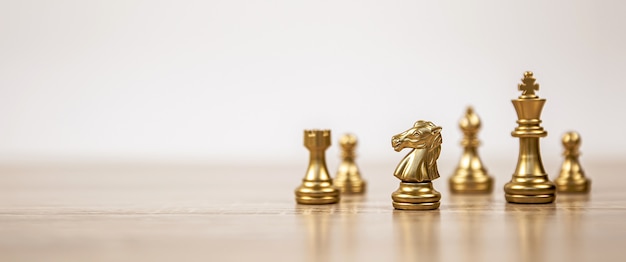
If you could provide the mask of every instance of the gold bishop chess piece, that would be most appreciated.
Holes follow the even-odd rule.
[[[399,188],[392,195],[393,205],[395,209],[406,210],[433,210],[439,208],[440,204],[441,194],[434,189],[431,181],[439,177],[439,174],[436,162],[440,154],[442,141],[441,132],[442,128],[428,121],[419,120],[409,129],[399,134],[393,136],[391,141],[393,149],[398,152],[405,148],[411,148],[411,150],[401,161],[396,168],[394,174],[397,178],[401,180]]]
[[[331,144],[331,134],[330,130],[304,130],[304,146],[309,150],[310,154],[309,165],[302,183],[295,191],[296,202],[300,204],[328,204],[337,203],[340,198],[340,190],[334,186],[326,165],[325,156],[325,151]]]
[[[563,154],[565,158],[561,168],[560,173],[557,179],[554,180],[557,187],[558,192],[569,193],[589,193],[591,181],[585,177],[585,175],[579,161],[581,139],[579,134],[575,132],[568,132],[562,136],[562,143],[565,149]]]
[[[529,204],[552,203],[555,199],[556,186],[550,180],[544,169],[540,153],[539,138],[547,136],[547,132],[540,126],[541,122],[540,116],[546,100],[538,97],[534,92],[540,89],[538,84],[537,84],[532,72],[526,71],[522,80],[522,84],[518,84],[518,89],[523,92],[518,99],[511,100],[517,113],[518,118],[517,122],[518,126],[512,131],[511,136],[519,138],[519,153],[517,165],[515,172],[512,176],[511,181],[504,185],[505,197],[508,202],[515,203],[525,203]]]
[[[365,192],[366,187],[366,183],[362,178],[358,167],[355,162],[355,148],[357,145],[357,137],[351,134],[345,134],[340,138],[339,142],[342,152],[342,161],[339,166],[336,176],[334,180],[334,185],[340,189],[342,193],[353,194],[361,194]]]
[[[493,184],[493,178],[489,176],[480,159],[477,150],[480,142],[476,136],[481,126],[481,122],[477,114],[475,114],[472,107],[468,107],[466,113],[459,123],[459,127],[463,131],[464,137],[460,144],[463,146],[463,153],[455,172],[449,180],[449,184],[451,192],[456,193],[488,193],[492,192]]]

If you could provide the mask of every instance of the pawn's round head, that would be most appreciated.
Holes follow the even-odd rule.
[[[581,140],[580,135],[576,132],[568,132],[564,134],[562,138],[562,142],[564,147],[569,149],[576,148],[580,146]]]
[[[354,148],[357,144],[357,139],[355,135],[351,134],[345,134],[340,137],[339,143],[342,148],[349,149]]]

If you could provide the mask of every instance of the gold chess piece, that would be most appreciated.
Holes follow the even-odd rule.
[[[518,126],[511,134],[514,137],[518,137],[520,143],[518,160],[515,172],[512,176],[511,181],[504,185],[505,197],[508,202],[515,203],[552,203],[555,199],[556,186],[550,180],[544,169],[540,153],[539,138],[547,136],[547,132],[540,125],[542,121],[540,119],[541,112],[546,100],[538,97],[534,92],[540,89],[538,84],[537,84],[532,72],[527,71],[518,87],[522,93],[520,97],[512,101],[518,116],[517,122]]]
[[[408,210],[431,210],[439,208],[440,204],[441,194],[434,189],[431,181],[439,177],[439,174],[436,161],[440,155],[442,140],[441,132],[442,128],[428,121],[419,120],[409,129],[392,137],[392,147],[398,152],[405,148],[412,148],[410,152],[404,157],[395,169],[394,176],[401,180],[399,188],[392,195],[393,205],[395,209]]]
[[[464,139],[460,142],[464,150],[457,168],[454,174],[449,180],[449,184],[451,192],[456,193],[491,193],[493,185],[493,178],[489,176],[480,159],[477,150],[480,142],[476,136],[481,126],[481,122],[477,114],[475,114],[472,107],[468,107],[465,116],[460,120],[459,125],[464,134]]]
[[[358,167],[355,162],[355,148],[357,145],[357,137],[351,134],[346,134],[341,137],[339,141],[342,151],[342,161],[339,166],[336,176],[334,180],[334,185],[339,188],[343,193],[356,194],[364,193],[366,188],[366,183],[362,178]]]
[[[562,143],[565,149],[563,154],[565,158],[560,171],[560,174],[555,181],[558,192],[571,193],[589,193],[591,181],[586,178],[583,170],[579,162],[579,160],[581,139],[579,134],[575,132],[568,132],[562,136]]]
[[[340,198],[340,192],[338,188],[334,187],[325,162],[325,151],[331,144],[331,134],[330,130],[304,130],[304,146],[310,151],[310,156],[309,165],[302,183],[295,191],[296,202],[300,204],[328,204],[337,203]]]

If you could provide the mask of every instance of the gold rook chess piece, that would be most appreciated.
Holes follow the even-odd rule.
[[[546,101],[545,99],[541,99],[534,93],[539,89],[539,85],[535,83],[535,79],[532,72],[527,71],[518,87],[522,94],[519,98],[512,101],[518,116],[517,126],[511,135],[519,138],[519,153],[517,165],[515,172],[512,176],[511,181],[504,185],[505,197],[508,202],[515,203],[527,203],[531,204],[550,203],[555,200],[556,187],[550,180],[544,169],[540,153],[539,138],[547,136],[547,132],[540,125],[541,122],[540,117],[542,109]]]
[[[355,162],[355,148],[357,145],[357,137],[351,134],[346,134],[341,137],[339,141],[342,151],[342,161],[339,166],[336,176],[334,180],[334,185],[339,188],[343,193],[356,194],[364,193],[366,188],[366,183],[362,178],[358,167]]]
[[[585,175],[579,161],[581,139],[579,134],[575,132],[568,132],[562,136],[562,143],[565,149],[563,154],[565,158],[558,177],[555,181],[558,192],[569,193],[589,193],[591,181],[585,177]]]
[[[392,195],[393,205],[395,209],[408,210],[430,210],[437,209],[440,205],[441,194],[434,189],[431,181],[439,177],[439,174],[436,162],[440,154],[442,141],[441,132],[442,128],[428,121],[419,120],[409,129],[392,137],[392,147],[398,152],[405,148],[412,148],[410,152],[403,158],[396,168],[394,174],[397,178],[401,180],[399,188]]]
[[[325,159],[325,151],[331,144],[331,134],[330,130],[304,130],[304,146],[310,151],[310,156],[309,165],[302,183],[295,191],[296,202],[300,204],[328,204],[337,203],[340,198],[340,193],[339,189],[333,186],[332,180],[327,169]]]
[[[481,122],[477,114],[474,113],[472,107],[468,107],[465,116],[459,121],[459,126],[465,136],[461,142],[464,150],[457,168],[454,174],[449,180],[449,184],[451,192],[456,193],[491,193],[493,186],[493,178],[489,176],[480,159],[477,150],[480,142],[476,136],[481,126]]]

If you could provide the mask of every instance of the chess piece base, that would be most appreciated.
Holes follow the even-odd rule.
[[[441,194],[432,187],[432,182],[428,181],[426,182],[416,182],[418,183],[401,182],[399,187],[396,191],[392,193],[393,207],[400,210],[433,210],[439,208],[440,204]]]
[[[504,186],[505,198],[509,203],[532,204],[542,204],[554,202],[555,198],[556,187],[552,182],[548,180],[547,175],[529,178],[521,177],[513,177],[515,178]]]
[[[342,182],[340,181],[334,180],[334,185],[339,188],[340,188],[341,192],[347,194],[361,194],[365,192],[366,190],[366,182],[361,180],[362,181],[352,182],[346,181]]]
[[[463,176],[455,175],[449,179],[449,188],[452,193],[467,194],[485,194],[493,192],[493,179],[485,174],[477,175],[474,174],[470,176]]]
[[[505,198],[509,203],[522,204],[546,204],[551,203],[555,201],[555,195],[517,195],[505,194]]]
[[[313,182],[305,181],[302,185],[295,190],[295,198],[297,203],[302,204],[330,204],[337,203],[340,199],[340,190],[331,184],[327,182]]]
[[[340,166],[338,170],[336,178],[333,180],[333,184],[340,189],[341,193],[350,194],[361,194],[365,192],[366,188],[366,181],[361,178],[358,168],[354,162],[350,159],[344,161]]]
[[[558,193],[588,193],[590,190],[591,185],[591,181],[587,179],[570,181],[572,180],[562,180],[556,179],[555,182],[557,189]]]
[[[343,184],[336,182],[332,183],[337,187],[341,189],[341,193],[348,194],[360,194],[365,193],[366,184],[364,180],[360,182],[356,183],[347,183]]]

